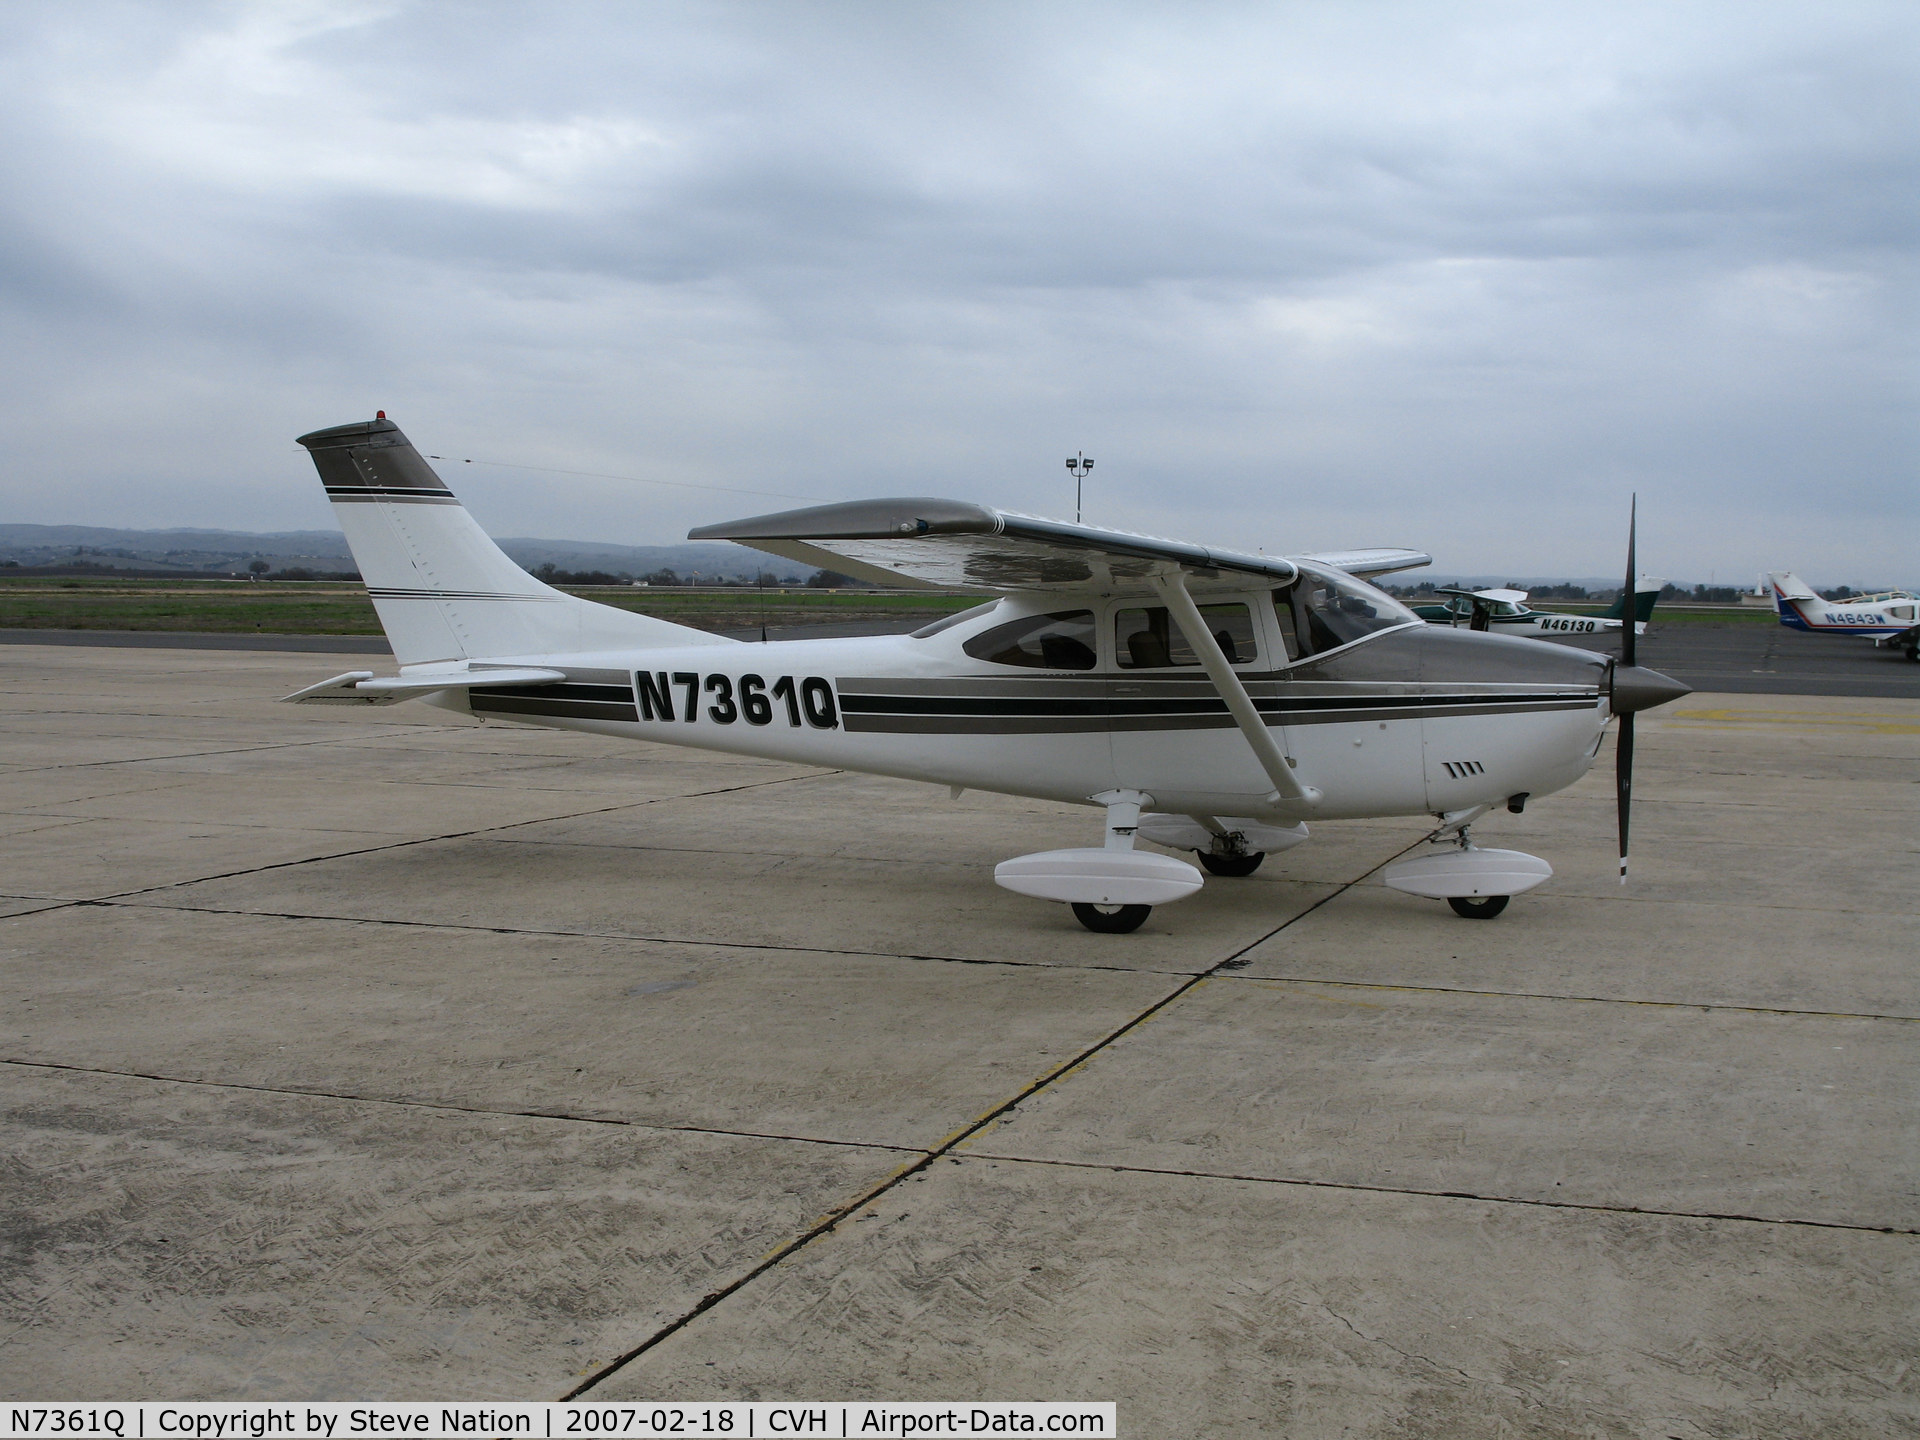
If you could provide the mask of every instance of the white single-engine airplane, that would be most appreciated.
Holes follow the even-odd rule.
[[[1786,627],[1810,633],[1848,635],[1871,639],[1876,646],[1902,649],[1909,660],[1920,661],[1920,600],[1911,591],[1895,590],[1833,602],[1823,599],[1796,575],[1775,573],[1768,576],[1781,623]]]
[[[1593,615],[1576,615],[1534,611],[1527,607],[1528,591],[1506,588],[1475,590],[1458,587],[1441,587],[1437,593],[1451,597],[1445,603],[1414,606],[1414,612],[1427,622],[1495,633],[1535,637],[1593,634],[1620,631],[1624,622],[1624,591],[1608,608]],[[1657,577],[1640,576],[1635,588],[1635,633],[1644,634],[1665,580]]]
[[[1460,915],[1487,919],[1553,873],[1538,857],[1473,846],[1467,827],[1481,815],[1568,787],[1591,767],[1611,715],[1621,717],[1617,790],[1624,880],[1633,712],[1679,698],[1688,687],[1633,663],[1631,628],[1620,660],[1529,640],[1432,627],[1360,578],[1429,563],[1418,551],[1382,550],[1283,558],[1232,552],[918,497],[820,506],[696,529],[689,539],[727,539],[870,581],[997,590],[1000,598],[905,635],[744,643],[566,595],[523,572],[488,538],[383,411],[376,419],[303,435],[400,665],[398,677],[352,671],[285,697],[292,702],[384,705],[415,698],[461,714],[745,754],[1103,807],[1104,844],[1019,857],[996,867],[997,883],[1022,894],[1069,904],[1088,929],[1117,934],[1138,928],[1152,908],[1201,889],[1200,870],[1169,855],[1135,849],[1136,839],[1191,852],[1215,875],[1246,876],[1264,856],[1307,840],[1305,820],[1433,814],[1441,820],[1428,853],[1390,865],[1382,878],[1404,892],[1447,900]]]

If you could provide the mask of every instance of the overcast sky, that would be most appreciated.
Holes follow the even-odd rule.
[[[1896,3],[1127,3],[85,4],[0,8],[1,521],[291,530],[332,524],[296,433],[389,412],[426,453],[501,463],[441,467],[493,533],[661,544],[700,524],[817,500],[927,493],[1070,517],[1069,453],[1095,456],[1087,516],[1100,523],[1272,551],[1385,544],[1427,548],[1447,571],[1600,576],[1621,567],[1628,493],[1640,491],[1644,568],[1686,580],[1750,581],[1760,567],[1796,567],[1818,584],[1920,582],[1915,272],[1917,9]]]

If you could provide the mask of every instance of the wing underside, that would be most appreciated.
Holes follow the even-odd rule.
[[[725,539],[855,578],[892,585],[1001,591],[1086,591],[1151,593],[1150,577],[1172,566],[1185,570],[1196,589],[1289,584],[1300,572],[1291,560],[1061,522],[942,499],[902,498],[823,506],[723,523],[690,531],[689,539]],[[1430,562],[1428,556],[1412,551],[1346,552],[1364,566],[1353,574],[1379,573]],[[1335,565],[1335,557],[1304,557]]]

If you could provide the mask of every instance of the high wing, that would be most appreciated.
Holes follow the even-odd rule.
[[[1291,559],[1229,550],[1029,516],[942,498],[894,498],[811,507],[697,528],[687,538],[730,540],[786,558],[863,579],[893,585],[1014,591],[1153,593],[1152,578],[1170,565],[1187,569],[1196,588],[1292,583],[1300,571]],[[1367,562],[1389,561],[1369,573],[1427,563],[1428,557],[1408,551],[1367,551],[1339,557]]]
[[[1499,588],[1472,590],[1461,587],[1444,586],[1439,588],[1435,593],[1464,596],[1470,598],[1477,598],[1493,602],[1503,602],[1518,606],[1527,600],[1529,592],[1510,588]]]
[[[1376,576],[1432,564],[1432,557],[1427,553],[1406,549],[1381,548],[1333,552],[1319,552],[1293,557],[1342,571],[1362,579],[1371,579]]]

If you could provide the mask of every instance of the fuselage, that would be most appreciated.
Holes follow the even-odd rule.
[[[1618,618],[1538,612],[1518,602],[1496,601],[1489,604],[1489,632],[1529,637],[1606,633],[1620,630],[1622,622]],[[1447,604],[1430,604],[1414,607],[1416,613],[1430,624],[1466,627],[1472,619],[1473,607],[1471,602],[1461,598]]]
[[[913,635],[684,646],[587,654],[502,657],[565,670],[567,681],[547,686],[447,691],[432,703],[484,718],[586,731],[1070,802],[1118,789],[1147,792],[1156,811],[1293,820],[1445,813],[1563,789],[1590,768],[1608,718],[1606,657],[1530,640],[1403,623],[1307,654],[1267,591],[1206,595],[1208,616],[1232,616],[1235,670],[1301,781],[1324,797],[1312,807],[1275,799],[1273,786],[1200,666],[1155,650],[1140,599],[1018,595]],[[1028,656],[993,639],[1050,620],[1060,632]]]

